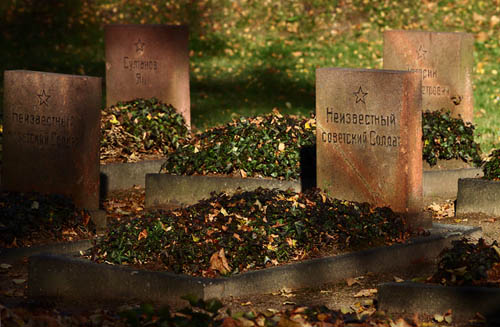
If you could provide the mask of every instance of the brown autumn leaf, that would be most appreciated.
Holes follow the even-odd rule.
[[[412,325],[411,325],[402,318],[400,318],[395,321],[390,320],[390,327],[412,327]]]
[[[500,263],[497,263],[491,267],[487,272],[487,274],[488,282],[497,283],[499,283],[500,281]]]
[[[222,274],[226,274],[232,271],[229,265],[225,256],[224,248],[221,248],[221,249],[213,254],[212,255],[210,259],[210,267],[212,270],[216,270],[220,272]]]
[[[349,277],[351,278],[348,278],[347,277],[346,282],[349,287],[355,284],[359,284],[358,285],[360,284],[357,278],[355,278]]]
[[[139,233],[138,237],[138,241],[141,241],[139,240],[143,239],[147,238],[148,234],[147,230],[145,229]]]
[[[91,217],[90,216],[86,211],[81,212],[83,213],[83,222],[82,222],[84,226],[87,226],[89,222]]]

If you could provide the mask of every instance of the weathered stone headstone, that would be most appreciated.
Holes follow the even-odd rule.
[[[419,31],[384,31],[384,50],[383,65],[384,69],[406,70],[417,72],[422,76],[422,109],[434,111],[439,110],[451,111],[454,117],[460,116],[464,121],[473,122],[473,98],[472,81],[474,38],[471,34],[461,33],[427,32]]]
[[[317,162],[317,185],[335,198],[368,203],[378,206],[387,206],[400,213],[419,218],[422,211],[422,144],[420,78],[418,74],[401,71],[351,69],[336,68],[321,68],[316,70]]]
[[[106,90],[107,106],[113,105],[120,101],[128,101],[138,98],[148,98],[155,97],[167,104],[171,104],[182,114],[188,125],[190,125],[189,55],[188,50],[188,28],[184,26],[152,25],[110,25],[105,27],[106,61]]]
[[[78,207],[94,210],[99,208],[99,158],[101,93],[102,78],[19,70],[4,71],[4,129],[3,146],[2,189],[12,191],[64,194],[71,197]]]

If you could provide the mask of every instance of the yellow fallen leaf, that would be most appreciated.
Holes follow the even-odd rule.
[[[285,144],[283,143],[279,143],[278,150],[280,151],[284,151],[285,149]]]
[[[111,115],[112,119],[111,117],[110,123],[113,124],[119,124],[119,121],[117,120],[115,115]]]
[[[490,25],[491,29],[493,27],[500,22],[500,18],[498,16],[494,15],[492,17],[491,15],[490,21]]]
[[[356,298],[359,297],[367,297],[372,296],[378,292],[377,289],[365,289],[361,290],[353,296]]]
[[[400,278],[396,276],[394,276],[394,281],[398,283],[403,282],[404,282],[404,279]]]
[[[220,210],[220,214],[221,212],[224,216],[228,216],[228,214],[226,210],[224,210],[226,209],[222,207]]]

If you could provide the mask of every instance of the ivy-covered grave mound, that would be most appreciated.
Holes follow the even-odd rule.
[[[452,247],[443,251],[440,256],[440,260],[436,272],[428,281],[448,286],[475,286],[500,287],[500,249],[496,241],[491,244],[487,244],[485,240],[481,238],[475,243],[464,238],[452,242]]]
[[[500,149],[494,149],[490,154],[487,159],[483,164],[483,168],[484,178],[487,179],[491,180],[500,181]]]
[[[173,106],[164,104],[155,98],[149,99],[138,99],[124,103],[120,102],[116,105],[106,108],[102,112],[101,125],[102,135],[100,151],[100,158],[102,162],[133,162],[153,158],[163,157],[179,148],[181,141],[189,136],[189,131],[181,114],[179,114]]]
[[[461,119],[451,117],[450,112],[431,111],[427,111],[423,113],[422,121],[423,133],[423,159],[428,162],[430,166],[434,166],[438,160],[445,160],[458,159],[466,162],[470,162],[479,167],[482,163],[480,145],[474,141],[474,126],[470,123],[466,123]]]
[[[125,224],[110,227],[109,233],[96,244],[89,254],[94,261],[133,265],[155,270],[164,270],[198,276],[214,277],[218,275],[229,275],[241,272],[319,256],[331,255],[378,245],[388,245],[406,240],[410,234],[406,227],[404,219],[388,208],[374,208],[369,205],[332,199],[316,188],[303,193],[264,189],[260,188],[254,191],[237,193],[231,196],[222,193],[185,208],[168,211],[153,211],[138,219],[133,219]]]
[[[25,247],[44,244],[90,238],[94,235],[91,230],[90,215],[86,211],[76,208],[71,200],[64,196],[58,195],[44,195],[36,193],[0,192],[0,247],[8,248],[13,247]]]
[[[193,136],[190,140],[178,148],[176,152],[170,154],[162,167],[162,172],[178,175],[200,175],[221,174],[247,177],[269,177],[283,179],[298,179],[300,175],[300,148],[311,147],[315,145],[315,119],[281,114],[275,109],[272,114],[262,115],[249,118],[240,118],[228,124],[214,128]]]

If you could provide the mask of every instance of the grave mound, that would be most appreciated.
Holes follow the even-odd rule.
[[[147,159],[163,157],[172,152],[177,150],[189,133],[183,117],[172,105],[168,105],[154,98],[149,99],[136,99],[132,101],[122,102],[110,107],[105,108],[102,112],[101,125],[102,134],[100,153],[101,162],[134,162]]]
[[[0,195],[1,200],[0,205],[0,247],[5,248],[22,247],[26,247],[63,241],[73,241],[81,239],[88,239],[94,235],[91,230],[90,221],[90,217],[87,211],[76,208],[72,201],[67,197],[60,195],[44,195],[36,193],[1,192]]]
[[[164,270],[198,276],[211,277],[236,274],[242,272],[320,256],[332,255],[375,246],[404,242],[410,235],[404,219],[388,208],[375,208],[365,204],[337,200],[329,197],[318,189],[310,190],[304,193],[264,189],[260,188],[254,191],[237,193],[231,196],[222,193],[185,208],[168,211],[155,211],[146,213],[143,217],[110,227],[108,234],[99,241],[89,254],[94,261],[130,265],[153,270]]]
[[[244,177],[269,177],[283,179],[298,179],[300,174],[301,149],[315,146],[315,119],[289,115],[282,115],[276,110],[270,114],[247,118],[243,117],[226,124],[195,135],[191,139],[169,155],[162,167],[162,172],[177,175],[208,175],[213,174],[236,175]]]

